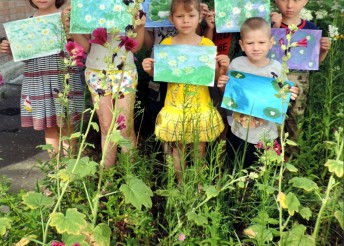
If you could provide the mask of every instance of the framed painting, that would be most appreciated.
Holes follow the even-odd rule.
[[[125,4],[124,4],[123,0],[71,0],[71,14],[70,29],[70,33],[83,34],[88,34],[97,28],[106,28],[109,30],[112,28],[116,28],[123,32],[124,32],[127,25],[132,25],[133,21],[133,18],[130,12],[126,11],[131,7]]]
[[[300,29],[293,34],[291,39],[291,43],[296,42],[302,43],[298,46],[290,48],[290,53],[291,57],[287,62],[288,69],[307,70],[319,70],[320,41],[322,34],[322,30],[314,30]],[[287,43],[286,36],[286,29],[282,28],[273,28],[272,32],[274,39],[274,45],[270,51],[268,55],[271,58],[279,61],[282,63],[283,56],[285,55],[285,51],[280,46]]]
[[[215,16],[215,20],[216,32],[218,33],[239,32],[241,26],[246,19],[252,17],[261,17],[270,22],[270,16],[269,18],[270,10],[270,0],[243,0],[239,1],[227,0],[214,0],[215,10],[216,8]]]
[[[204,46],[182,45],[154,45],[154,80],[157,81],[181,83],[208,86],[214,86],[215,71],[216,65],[216,46]]]
[[[289,104],[291,93],[287,93],[284,102],[278,94],[278,93],[281,88],[286,83],[292,86],[293,82],[287,81],[282,85],[278,83],[275,79],[232,70],[228,72],[229,80],[226,86],[221,107],[225,108],[232,111],[249,115],[280,124],[281,124],[285,118],[286,112]]]
[[[63,50],[66,43],[66,40],[61,20],[61,13],[54,14],[8,22],[3,24],[5,29],[6,34],[11,46],[12,55],[15,62],[56,54]]]
[[[146,22],[145,27],[170,27],[174,25],[169,21],[169,19],[171,0],[145,0],[142,5],[144,10],[146,13]]]

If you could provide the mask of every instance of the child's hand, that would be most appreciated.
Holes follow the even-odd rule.
[[[10,44],[8,40],[3,40],[0,45],[0,53],[9,54],[9,55],[12,54],[10,47]]]
[[[144,60],[143,58],[142,64],[143,70],[151,76],[153,75],[154,61],[154,59],[152,58],[145,58]]]
[[[227,74],[230,60],[229,61],[229,57],[226,55],[218,55],[217,57],[216,55],[216,60],[220,70],[219,71],[219,75]]]
[[[220,75],[220,77],[218,79],[217,83],[217,87],[222,88],[224,88],[227,83],[229,79],[229,76],[225,75]]]
[[[294,86],[290,88],[291,95],[291,99],[294,100],[298,97],[299,92],[299,88]]]
[[[276,12],[272,12],[271,14],[270,12],[270,17],[273,29],[274,28],[280,28],[282,21],[282,16],[281,14]]]
[[[326,52],[330,49],[331,45],[330,39],[327,37],[321,37],[320,42],[320,50],[324,52],[325,50]]]
[[[202,19],[206,17],[206,16],[209,11],[208,5],[204,3],[202,3],[200,4],[201,8],[201,17]]]
[[[212,11],[209,11],[206,15],[204,19],[205,19],[206,24],[209,29],[214,29],[215,27],[215,13],[212,9]]]

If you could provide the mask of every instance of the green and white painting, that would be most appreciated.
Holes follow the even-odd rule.
[[[284,84],[277,81],[273,78],[264,77],[233,70],[228,72],[229,80],[226,86],[221,107],[240,113],[260,118],[269,121],[281,124],[285,118],[286,113],[290,99],[291,93],[287,93],[284,103],[278,93],[280,90],[286,83],[292,86],[294,84],[289,81],[285,81]]]
[[[112,28],[117,28],[121,31],[124,32],[126,26],[133,24],[133,18],[131,14],[128,10],[132,7],[132,4],[126,5],[123,0],[71,0],[71,11],[70,32],[80,34],[88,34],[97,28],[106,28],[109,30]]]
[[[160,27],[173,26],[173,25],[169,20],[170,10],[171,4],[171,0],[145,0],[143,4],[143,8],[146,13],[147,13],[145,27]]]
[[[216,32],[219,33],[235,32],[239,32],[241,26],[246,19],[252,17],[261,17],[270,22],[269,13],[270,15],[270,0],[242,0],[238,1],[228,0],[216,0],[214,1],[216,11],[215,14],[215,18]]]
[[[178,83],[199,85],[208,86],[213,86],[214,84],[216,61],[216,46],[204,46],[182,45],[154,45],[154,80],[156,81],[173,82]]]
[[[15,62],[56,54],[63,50],[66,42],[61,20],[61,13],[30,18],[9,22],[3,24],[4,26],[7,37],[10,43],[13,59]]]

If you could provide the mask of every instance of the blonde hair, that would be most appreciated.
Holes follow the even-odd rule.
[[[192,11],[192,6],[194,6],[198,12],[199,14],[201,10],[200,4],[200,0],[172,0],[171,5],[170,12],[171,16],[173,14],[175,10],[175,6],[182,4],[183,4],[186,11]]]
[[[265,31],[268,36],[271,37],[272,37],[271,29],[270,25],[267,21],[260,17],[252,17],[245,20],[245,21],[242,25],[240,30],[240,34],[241,40],[247,32],[251,31],[260,30]]]

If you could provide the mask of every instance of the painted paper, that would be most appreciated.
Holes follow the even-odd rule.
[[[178,83],[199,85],[208,86],[213,86],[214,84],[216,61],[216,46],[203,46],[181,45],[154,45],[154,81],[174,82]]]
[[[71,10],[70,33],[88,34],[97,28],[106,28],[109,30],[112,28],[118,28],[122,32],[124,32],[126,26],[133,23],[133,18],[131,13],[126,10],[131,7],[124,4],[123,0],[72,0],[71,5],[72,9]]]
[[[66,42],[64,35],[64,32],[61,20],[61,13],[48,15],[30,18],[4,23],[4,26],[7,37],[11,45],[11,49],[14,61],[16,62],[50,55],[59,53],[63,49]]]
[[[281,86],[274,78],[264,77],[233,70],[234,71],[229,71],[229,80],[226,86],[221,107],[240,113],[260,118],[269,121],[281,124],[285,118],[286,111],[290,100],[291,93],[288,93],[286,98],[282,106],[282,99],[277,96]],[[294,84],[290,81],[286,81],[290,85]]]
[[[292,47],[290,51],[291,56],[287,63],[288,69],[307,70],[319,70],[320,41],[322,34],[322,30],[314,30],[300,29],[293,34],[291,39],[291,43],[306,40],[306,46],[302,46]],[[281,62],[285,52],[281,47],[282,44],[287,44],[286,35],[286,29],[282,28],[272,28],[272,32],[274,39],[274,45],[270,51],[268,55],[270,57]]]
[[[145,27],[169,27],[174,25],[169,21],[170,8],[171,4],[171,0],[145,0],[143,4],[143,8],[146,13],[147,13],[146,18],[146,22]]]
[[[228,0],[215,0],[215,19],[216,31],[217,33],[232,32],[239,32],[241,26],[246,19],[252,17],[261,17],[269,22],[270,20],[269,13],[270,15],[270,0],[249,0],[251,1],[243,0],[238,1]]]

